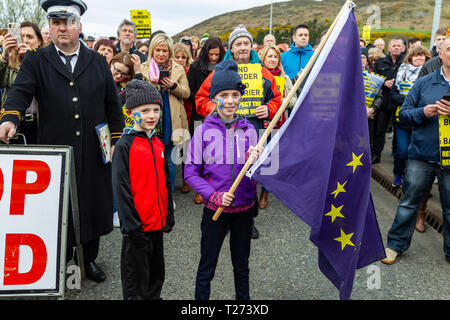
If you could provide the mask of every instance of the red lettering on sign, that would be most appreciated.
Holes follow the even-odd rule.
[[[1,168],[0,169],[0,201],[1,201],[3,193],[4,187],[4,179],[3,174]]]
[[[47,250],[44,241],[36,235],[30,234],[6,234],[5,256],[4,271],[4,285],[27,285],[35,283],[44,275],[47,264]],[[20,246],[27,246],[31,248],[33,257],[31,269],[25,273],[19,273],[19,254]]]
[[[24,215],[25,197],[26,195],[39,194],[45,191],[49,185],[51,177],[50,167],[44,162],[31,160],[14,160],[13,165],[13,171],[11,193],[10,215]],[[26,183],[27,172],[36,172],[37,177],[35,182],[31,183]]]

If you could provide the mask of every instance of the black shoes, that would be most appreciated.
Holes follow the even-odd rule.
[[[85,274],[87,278],[94,281],[98,283],[100,283],[106,280],[106,275],[98,265],[97,266],[95,262],[91,262],[85,265]]]
[[[258,239],[259,237],[259,232],[256,228],[254,224],[252,227],[252,233],[251,238],[254,239]]]

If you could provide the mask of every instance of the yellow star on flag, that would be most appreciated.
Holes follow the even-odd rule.
[[[344,249],[347,245],[352,246],[354,247],[355,245],[350,241],[351,237],[355,234],[353,233],[349,234],[345,234],[343,230],[341,228],[341,236],[337,238],[333,239],[339,242],[341,242],[341,250],[343,251]]]
[[[340,211],[345,206],[343,205],[337,208],[332,204],[332,206],[331,211],[324,215],[327,216],[331,216],[332,222],[333,223],[336,217],[338,217],[345,218]]]
[[[344,187],[347,183],[349,181],[346,181],[342,186],[338,181],[337,184],[337,189],[330,194],[334,195],[335,200],[337,196],[337,195],[342,192],[346,192],[346,189],[345,191]]]
[[[363,166],[363,165],[360,160],[364,153],[360,154],[362,155],[356,156],[353,152],[352,154],[352,158],[353,158],[352,162],[349,163],[345,166],[349,166],[353,167],[353,174],[358,166]]]

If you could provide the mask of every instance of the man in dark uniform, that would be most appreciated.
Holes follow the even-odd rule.
[[[15,133],[26,108],[35,96],[39,106],[38,123],[38,143],[48,145],[69,145],[73,147],[75,163],[79,205],[81,240],[83,247],[84,264],[87,277],[97,282],[105,281],[106,275],[95,263],[98,253],[100,236],[108,234],[112,231],[113,201],[110,163],[104,165],[95,126],[108,122],[113,146],[121,134],[124,125],[120,102],[110,70],[104,57],[80,44],[79,37],[82,27],[79,19],[88,7],[80,0],[41,0],[41,6],[47,13],[49,19],[50,35],[53,43],[45,48],[28,52],[22,63],[20,71],[4,105],[4,112],[0,122],[0,140],[7,142]],[[68,246],[68,262],[73,257],[73,248],[76,244],[72,219],[69,213]]]

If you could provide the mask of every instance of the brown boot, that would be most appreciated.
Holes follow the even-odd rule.
[[[183,180],[182,192],[183,193],[189,193],[191,190],[190,186],[185,182]]]
[[[268,192],[261,192],[259,203],[259,207],[260,209],[264,209],[267,208],[268,204]]]
[[[197,204],[202,204],[203,202],[203,198],[200,194],[196,193],[196,195],[194,199],[194,202]]]
[[[425,214],[427,206],[427,202],[431,194],[431,190],[430,190],[425,197],[422,202],[418,210],[418,214],[415,228],[417,231],[422,233],[425,232],[425,218],[426,214]]]
[[[418,232],[422,233],[425,232],[425,211],[419,209],[415,228]]]

